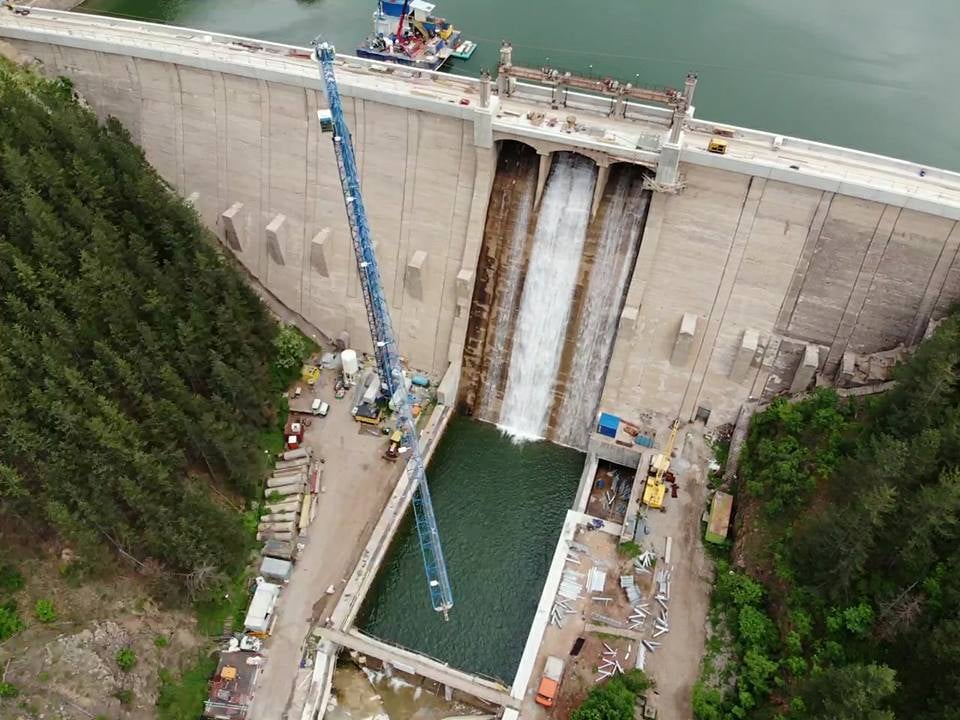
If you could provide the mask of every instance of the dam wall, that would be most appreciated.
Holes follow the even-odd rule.
[[[107,48],[84,48],[29,41],[12,42],[20,52],[41,62],[46,73],[67,76],[100,117],[112,115],[122,121],[158,173],[195,206],[201,217],[256,279],[293,311],[332,337],[346,329],[354,346],[369,353],[372,349],[332,142],[321,135],[315,112],[326,106],[316,64],[308,58],[293,58],[303,74],[276,80],[244,67],[195,67],[187,60],[175,62],[147,58]],[[457,281],[461,268],[476,257],[495,158],[491,149],[475,145],[473,120],[380,100],[343,88],[344,103],[356,145],[366,205],[398,342],[412,366],[440,377],[449,364],[452,339],[454,357],[459,359]]]
[[[604,409],[625,414],[640,408],[691,419],[701,407],[719,421],[732,421],[741,402],[748,397],[768,397],[782,391],[807,389],[817,373],[832,379],[839,370],[845,352],[870,353],[919,342],[930,318],[942,316],[960,297],[960,227],[955,219],[755,176],[681,163],[686,186],[681,194],[655,194],[623,312],[601,404]]]
[[[843,372],[850,353],[869,353],[918,342],[931,318],[941,317],[960,295],[960,175],[893,159],[701,120],[690,109],[677,142],[670,142],[668,110],[629,102],[618,116],[610,98],[567,92],[559,105],[549,89],[519,82],[510,94],[485,99],[481,80],[444,73],[415,72],[340,55],[336,69],[360,164],[364,194],[401,353],[418,369],[456,380],[465,364],[460,396],[492,417],[505,404],[520,317],[501,309],[521,302],[539,214],[556,157],[573,153],[597,164],[591,198],[578,198],[591,215],[563,338],[550,423],[557,423],[571,373],[594,377],[594,359],[573,356],[590,313],[603,312],[605,373],[598,408],[633,419],[652,411],[686,419],[709,414],[710,424],[733,420],[743,400],[807,387]],[[317,68],[305,49],[175,27],[33,9],[27,17],[0,12],[0,37],[51,75],[67,76],[100,117],[119,117],[164,179],[195,206],[206,224],[257,279],[289,309],[332,337],[346,330],[353,346],[372,349],[330,137],[321,137],[315,113],[325,105]],[[627,209],[636,192],[644,192],[638,241],[620,252],[629,271],[624,293],[590,301],[588,276],[608,203]],[[644,174],[630,198],[614,193],[620,163]],[[527,147],[522,167],[497,160],[507,141]],[[729,140],[726,156],[705,152],[718,132]],[[578,428],[566,429],[567,442],[579,446]],[[505,333],[495,333],[497,318],[506,320]]]

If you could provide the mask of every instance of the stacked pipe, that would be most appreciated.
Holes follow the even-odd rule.
[[[299,518],[301,514],[303,496],[307,489],[307,482],[310,459],[309,452],[303,448],[285,452],[274,468],[274,472],[266,481],[266,500],[263,513],[258,524],[257,540],[262,541],[273,540],[291,543],[299,533]]]
[[[563,620],[566,615],[574,614],[576,610],[570,606],[571,601],[566,599],[556,599],[552,608],[549,623],[555,625],[559,628],[563,629]]]

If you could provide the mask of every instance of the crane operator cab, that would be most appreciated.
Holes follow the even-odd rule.
[[[317,111],[317,116],[320,123],[321,131],[325,133],[332,132],[334,129],[332,114],[330,110],[322,109]]]

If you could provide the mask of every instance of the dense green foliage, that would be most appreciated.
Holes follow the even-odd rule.
[[[205,654],[200,654],[196,663],[185,671],[180,678],[175,678],[165,669],[160,671],[160,689],[157,702],[157,720],[194,720],[202,714],[210,677],[215,673],[218,664],[215,658]]]
[[[282,334],[240,276],[212,246],[193,211],[171,194],[115,120],[102,125],[73,101],[70,87],[0,65],[0,428],[0,500],[4,509],[53,529],[79,550],[79,560],[89,562],[106,548],[136,562],[168,571],[194,589],[222,573],[235,574],[246,555],[242,518],[219,499],[224,493],[250,497],[257,490],[264,463],[260,444],[265,430],[274,426],[277,371],[269,364],[276,347],[287,365],[295,362],[296,341]]]
[[[839,399],[832,391],[820,391],[800,403],[778,400],[754,419],[740,468],[737,512],[749,515],[750,533],[743,544],[744,563],[752,579],[720,562],[713,602],[735,641],[732,690],[719,682],[698,685],[694,699],[697,718],[735,717],[831,720],[891,720],[897,716],[926,720],[956,720],[960,685],[960,338],[960,316],[949,317],[896,373],[896,388],[863,404]]]
[[[634,720],[635,714],[634,710],[637,696],[643,693],[650,687],[650,683],[642,671],[634,670],[621,675],[616,675],[603,683],[592,688],[582,704],[570,714],[570,720]]]

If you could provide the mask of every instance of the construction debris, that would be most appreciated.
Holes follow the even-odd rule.
[[[569,600],[578,600],[581,596],[583,574],[568,569],[564,569],[557,594]]]
[[[587,575],[587,592],[594,593],[603,591],[606,577],[606,571],[600,569],[595,566],[590,569]]]

